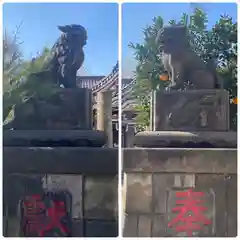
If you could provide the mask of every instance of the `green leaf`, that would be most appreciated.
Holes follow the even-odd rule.
[[[231,17],[227,15],[220,16],[217,22],[211,29],[207,29],[208,20],[206,12],[199,8],[195,8],[192,14],[183,13],[180,19],[173,19],[168,22],[169,25],[183,24],[188,27],[190,45],[193,51],[195,51],[206,63],[211,59],[216,60],[216,69],[224,80],[224,88],[228,90],[231,96],[236,96],[237,92],[237,23],[234,23]],[[155,39],[158,31],[162,28],[164,23],[161,16],[157,16],[153,18],[152,24],[143,29],[143,39],[141,43],[132,44],[130,42],[129,47],[134,51],[134,55],[137,62],[136,73],[136,84],[133,91],[133,95],[137,98],[139,104],[136,108],[139,112],[137,119],[139,126],[144,127],[148,126],[150,114],[149,106],[151,91],[155,89],[163,89],[170,83],[159,80],[159,75],[165,72],[161,59],[161,46],[156,46]],[[234,130],[236,127],[236,107],[230,107],[231,122],[231,126]]]

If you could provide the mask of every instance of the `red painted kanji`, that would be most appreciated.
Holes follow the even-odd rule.
[[[207,211],[207,208],[201,205],[205,202],[200,198],[204,197],[204,193],[202,192],[193,192],[193,189],[189,189],[188,191],[178,192],[176,192],[176,197],[177,199],[175,204],[179,206],[173,208],[171,212],[178,212],[178,215],[173,219],[169,222],[168,227],[175,227],[176,232],[186,232],[188,236],[192,236],[193,231],[198,231],[202,229],[202,225],[207,225],[211,224],[211,220],[209,220],[205,215],[204,217],[204,212]]]
[[[36,232],[40,229],[43,229],[44,227],[42,220],[43,220],[45,213],[45,209],[46,209],[45,205],[41,200],[41,196],[39,195],[31,195],[33,196],[28,196],[26,200],[24,202],[24,213],[26,225],[25,225],[27,233],[28,232]]]
[[[69,229],[61,222],[61,220],[65,215],[66,217],[66,210],[65,205],[63,201],[50,200],[50,207],[46,207],[45,203],[43,201],[42,197],[39,195],[31,195],[33,196],[28,196],[26,200],[24,202],[24,207],[25,225],[24,227],[26,232],[32,234],[36,233],[40,237],[45,235],[46,231],[50,231],[54,229],[58,229],[63,233],[67,233]]]
[[[52,201],[52,207],[47,209],[46,216],[49,218],[50,222],[41,230],[39,235],[44,237],[44,233],[55,228],[59,228],[61,232],[66,233],[67,233],[68,229],[61,223],[61,218],[65,216],[66,214],[65,206],[64,202],[60,201]]]

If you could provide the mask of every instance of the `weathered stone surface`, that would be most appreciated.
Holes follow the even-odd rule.
[[[151,235],[151,226],[152,220],[151,216],[141,215],[140,214],[138,221],[138,237],[150,237]]]
[[[154,213],[165,213],[167,210],[167,198],[168,190],[169,190],[173,187],[174,183],[174,176],[171,174],[153,174],[153,209]]]
[[[204,193],[204,197],[198,199],[204,200],[202,204],[197,204],[208,208],[207,209],[206,213],[204,210],[203,215],[213,223],[209,225],[203,225],[200,221],[201,230],[199,231],[193,231],[192,235],[195,236],[207,236],[209,237],[214,236],[215,232],[215,214],[216,210],[215,203],[215,193],[214,193],[211,188],[208,192],[202,192]],[[176,206],[181,206],[183,205],[178,205],[176,204],[176,200],[181,200],[186,199],[188,198],[177,198],[176,195],[177,192],[184,192],[188,191],[187,189],[183,190],[184,189],[180,189],[178,190],[173,190],[169,191],[168,196],[168,207],[167,211],[168,219],[168,223],[169,223],[175,218],[179,215],[180,211],[174,212],[173,213],[173,208],[178,207]],[[180,225],[184,225],[187,223],[182,222],[178,222],[171,227],[167,227],[167,234],[168,236],[177,237],[186,237],[188,236],[187,232],[183,231],[176,231],[175,227]],[[188,212],[182,216],[185,217],[190,216]],[[193,192],[200,192],[200,189],[199,191],[194,189],[193,188]],[[193,212],[192,211],[192,216],[195,216]]]
[[[6,237],[19,237],[20,228],[19,221],[20,223],[20,219],[17,217],[9,217],[8,219],[4,221],[5,226],[3,236]],[[72,237],[83,237],[83,220],[81,219],[73,219],[72,224]]]
[[[118,235],[118,223],[115,221],[96,220],[87,220],[86,223],[86,233],[85,237],[117,237]]]
[[[226,212],[227,208],[226,204],[227,204],[226,188],[226,184],[227,184],[225,176],[221,174],[222,175],[212,174],[200,174],[196,175],[196,191],[201,191],[207,193],[211,194],[214,198],[215,211],[211,214],[214,215],[213,222],[211,226],[209,226],[208,231],[207,233],[201,233],[201,236],[209,236],[222,237],[227,236],[227,228],[226,230],[227,223],[227,219]],[[211,209],[211,205],[207,205],[208,208]],[[207,203],[210,204],[209,200]],[[231,207],[235,208],[234,206]],[[212,211],[214,210],[213,208]]]
[[[4,237],[19,237],[20,227],[20,221],[19,217],[9,217],[3,222],[5,222],[5,226]]]
[[[162,237],[167,236],[166,231],[166,216],[162,215],[155,215],[153,216],[152,229],[152,237]]]
[[[130,148],[126,149],[123,149],[123,172],[159,172],[163,173],[166,172],[173,173],[171,172],[186,173],[231,173],[236,174],[237,170],[237,153],[236,149],[175,149],[163,148],[159,149],[141,148]]]
[[[204,193],[202,205],[208,208],[203,213],[211,222],[205,225],[201,224],[202,228],[198,231],[193,232],[193,236],[204,237],[224,237],[237,235],[237,149],[231,149],[143,149],[137,148],[135,149],[124,149],[124,165],[123,170],[125,173],[127,184],[126,200],[127,204],[125,220],[123,232],[125,237],[138,237],[142,236],[151,237],[173,237],[180,236],[185,237],[188,235],[185,231],[177,232],[174,224],[172,227],[168,226],[169,222],[175,217],[178,212],[172,212],[173,208],[177,206],[175,192],[183,192],[192,189],[193,192],[200,192]],[[152,189],[151,195],[149,190]]]
[[[103,174],[117,174],[118,170],[118,150],[113,148],[98,148],[64,147],[58,147],[54,148],[48,147],[3,147],[3,169],[5,173],[14,173],[41,174]]]
[[[193,174],[174,174],[174,183],[173,187],[176,188],[194,188],[195,186],[195,175]]]
[[[155,94],[155,99],[154,112],[155,116],[154,127],[154,131],[172,130],[189,131],[229,131],[229,95],[227,91],[223,90],[192,90],[190,91],[182,91],[184,92],[177,91],[165,92],[157,91]]]
[[[82,200],[83,202],[82,195],[82,176],[80,175],[48,175],[43,178],[43,188],[50,190],[68,190],[72,195],[72,217],[75,218],[82,218]]]
[[[158,148],[167,148],[165,147],[172,148],[237,148],[237,132],[205,132],[194,132],[172,131],[146,131],[140,132],[134,137],[134,145],[139,147]]]
[[[85,183],[84,196],[84,217],[91,219],[91,218],[96,219],[118,219],[118,182],[116,177],[109,176],[105,176],[99,177],[95,176],[93,177],[86,177]]]
[[[42,177],[41,175],[19,174],[7,174],[3,173],[3,212],[9,216],[7,217],[15,217],[18,213],[18,207],[19,201],[25,197],[27,195],[37,194],[41,194],[43,193],[42,182]]]
[[[27,102],[17,106],[14,113],[15,117],[11,127],[17,130],[40,130],[47,129],[51,130],[56,129],[62,130],[63,129],[92,129],[92,123],[93,125],[92,116],[92,94],[91,90],[86,88],[70,89],[62,89],[60,88],[58,92],[45,101],[39,101],[32,99]]]
[[[72,237],[84,237],[84,231],[83,226],[84,228],[84,223],[83,219],[73,219],[72,224]]]
[[[152,204],[152,176],[151,174],[143,173],[139,173],[135,174],[127,174],[127,191],[126,208],[126,212],[129,213],[147,213],[151,212]]]
[[[126,219],[125,221],[123,235],[125,237],[137,237],[138,235],[138,219],[137,215],[131,214],[126,214],[128,215],[124,218]]]
[[[106,136],[105,136],[104,132],[93,130],[4,130],[3,135],[3,146],[23,147],[24,146],[29,147],[33,146],[34,147],[101,147],[105,144],[106,140]]]
[[[227,186],[227,194],[226,192],[227,200],[227,236],[230,237],[236,237],[237,235],[237,229],[238,231],[237,223],[238,219],[237,218],[238,207],[237,200],[237,176],[235,175],[228,175],[230,176],[226,176]]]

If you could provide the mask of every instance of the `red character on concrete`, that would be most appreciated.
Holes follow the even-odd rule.
[[[41,196],[39,195],[31,195],[33,196],[28,196],[26,200],[24,202],[24,208],[25,224],[24,228],[27,233],[31,233],[36,232],[43,227],[42,219],[44,218],[45,205],[44,204],[41,200]]]
[[[43,237],[46,232],[54,230],[59,229],[63,235],[67,234],[69,229],[60,221],[66,214],[66,210],[65,205],[63,201],[49,200],[50,206],[51,207],[47,207],[44,201],[40,195],[34,195],[28,196],[24,203],[24,217],[25,215],[24,224],[24,231],[27,236],[39,236]]]
[[[46,210],[46,215],[49,220],[48,224],[45,225],[44,229],[41,230],[39,236],[44,236],[44,235],[46,231],[50,231],[57,228],[63,233],[68,233],[68,229],[61,223],[61,219],[66,215],[66,211],[64,202],[60,201],[51,201],[52,206]]]
[[[198,231],[202,229],[202,225],[207,225],[211,224],[211,220],[209,220],[205,215],[204,217],[204,212],[207,211],[207,208],[201,205],[204,203],[204,199],[200,199],[204,196],[204,192],[195,192],[194,193],[192,189],[187,190],[189,191],[177,192],[176,193],[176,198],[183,198],[181,199],[176,199],[176,203],[178,206],[172,209],[172,212],[178,212],[178,215],[173,219],[169,222],[168,227],[174,227],[175,225],[175,230],[178,232],[186,232],[189,237],[191,237],[194,231]]]

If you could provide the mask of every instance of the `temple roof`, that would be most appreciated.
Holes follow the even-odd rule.
[[[131,111],[133,107],[133,106],[137,104],[136,101],[135,97],[131,94],[133,89],[132,89],[135,82],[132,78],[123,78],[122,81],[122,109],[125,111]],[[99,85],[95,91],[99,88],[99,91],[102,86],[98,84],[105,79],[107,80],[105,76],[77,76],[77,83],[78,87],[89,88],[94,89],[94,86]],[[113,108],[118,108],[118,91],[116,91],[117,87],[117,82],[113,85],[111,85],[110,89],[115,89],[113,95]],[[107,86],[106,82],[103,84]],[[111,76],[110,79],[112,79]]]
[[[91,88],[96,84],[102,79],[106,76],[77,76],[77,85],[80,87],[84,87]],[[131,82],[133,80],[130,78],[123,78],[122,81],[122,87],[123,87]]]

